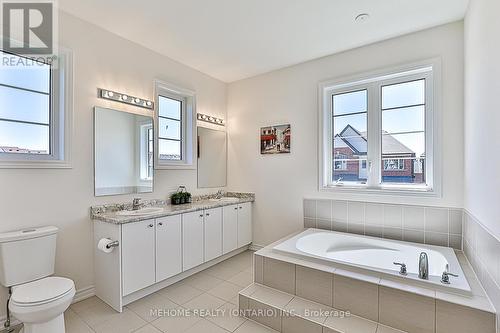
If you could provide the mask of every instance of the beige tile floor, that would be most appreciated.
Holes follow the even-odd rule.
[[[128,332],[141,333],[225,333],[229,332],[242,333],[270,333],[274,331],[241,317],[231,315],[233,310],[238,309],[238,292],[251,283],[253,278],[252,263],[252,251],[246,251],[199,273],[126,306],[122,313],[118,313],[97,298],[93,297],[74,304],[65,312],[66,333],[124,333]],[[150,313],[150,309],[173,310],[184,310],[188,309],[201,310],[197,313],[186,316],[155,316]],[[219,309],[211,315],[203,312]]]

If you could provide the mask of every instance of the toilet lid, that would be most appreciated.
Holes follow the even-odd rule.
[[[74,283],[71,279],[60,277],[47,277],[42,279],[41,279],[14,287],[12,292],[11,301],[21,305],[29,305],[45,303],[58,298],[69,292],[70,290],[74,289]]]

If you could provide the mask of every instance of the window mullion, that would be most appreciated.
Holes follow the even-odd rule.
[[[370,188],[377,188],[380,186],[381,176],[381,159],[380,155],[381,147],[381,139],[380,135],[381,131],[381,116],[380,85],[372,82],[368,89],[368,150],[367,154],[368,162],[368,175],[367,186]]]

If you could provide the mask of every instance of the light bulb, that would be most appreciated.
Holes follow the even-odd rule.
[[[147,101],[146,104],[147,106],[151,106],[152,104],[152,102],[151,101]]]
[[[121,99],[125,101],[126,100],[128,99],[128,96],[126,95],[122,95]]]
[[[112,91],[108,91],[107,94],[109,97],[113,97],[114,93]]]

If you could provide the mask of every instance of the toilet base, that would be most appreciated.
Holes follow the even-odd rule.
[[[24,329],[20,332],[25,333],[65,333],[64,313],[49,321],[42,323],[23,323]]]
[[[22,333],[23,331],[23,326],[22,324],[18,324],[18,325],[11,326],[8,328],[0,329],[0,333]]]

